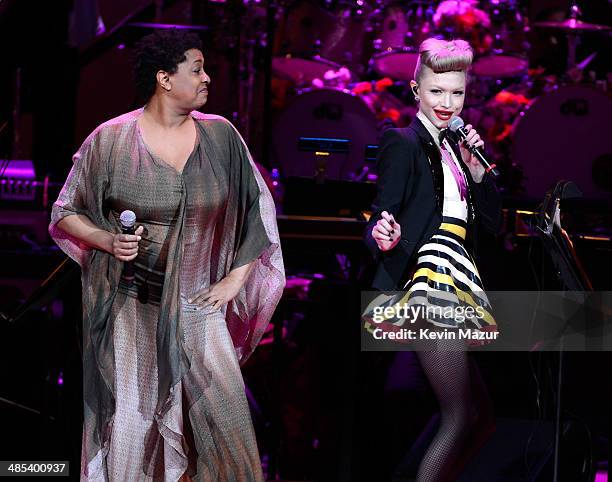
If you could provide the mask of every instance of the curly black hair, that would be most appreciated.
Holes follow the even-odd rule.
[[[160,69],[172,74],[178,70],[178,64],[186,60],[185,51],[192,49],[202,50],[202,44],[198,36],[185,30],[169,29],[167,30],[158,30],[143,38],[136,46],[134,72],[136,87],[139,95],[144,102],[148,102],[155,92],[157,82],[156,74]]]

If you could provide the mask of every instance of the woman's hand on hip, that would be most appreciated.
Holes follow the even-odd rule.
[[[467,124],[464,128],[467,133],[467,137],[460,145],[461,152],[464,163],[465,163],[470,171],[472,178],[476,183],[480,183],[485,173],[485,170],[478,159],[474,156],[472,154],[466,146],[481,148],[484,146],[484,142],[471,124]]]
[[[394,248],[399,243],[401,236],[401,226],[395,221],[393,216],[386,211],[381,212],[381,219],[379,219],[372,229],[372,236],[381,251],[388,251]]]
[[[238,278],[229,275],[218,282],[197,292],[188,299],[188,302],[203,307],[212,306],[213,309],[218,310],[234,298],[239,293],[242,283]]]
[[[142,225],[136,229],[134,236],[120,233],[113,236],[111,248],[111,254],[117,259],[124,262],[133,260],[137,257],[138,251],[138,244],[141,239],[141,236],[144,229]]]

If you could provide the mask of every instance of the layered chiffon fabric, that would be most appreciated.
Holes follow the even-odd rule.
[[[50,233],[60,247],[82,266],[83,315],[84,421],[81,476],[83,480],[177,480],[185,472],[198,480],[261,480],[261,471],[239,367],[254,350],[281,296],[285,281],[273,200],[240,135],[230,123],[222,117],[192,112],[197,129],[197,142],[181,173],[150,151],[137,128],[140,109],[102,124],[89,136],[74,157],[73,167],[52,211]],[[106,252],[88,249],[56,226],[64,217],[81,213],[106,232],[119,232],[119,214],[126,209],[134,211],[144,230],[135,262],[136,280],[132,287],[120,282],[122,264]],[[252,262],[254,267],[239,294],[220,312],[211,312],[186,303],[193,294],[224,278],[231,270]]]

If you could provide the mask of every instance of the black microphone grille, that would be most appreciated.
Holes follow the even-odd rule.
[[[464,122],[461,117],[454,117],[449,123],[448,128],[453,132],[455,132],[461,128],[465,126]]]

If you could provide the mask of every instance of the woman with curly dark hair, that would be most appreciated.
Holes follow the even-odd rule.
[[[239,366],[253,351],[283,291],[284,275],[273,201],[239,133],[225,118],[196,111],[207,101],[210,78],[204,70],[204,59],[197,36],[172,30],[154,33],[140,42],[135,65],[137,85],[146,102],[144,107],[103,123],[88,137],[74,157],[74,165],[52,211],[50,232],[59,246],[82,266],[84,321],[84,417],[81,480],[157,480],[262,481],[259,456]],[[135,212],[139,224],[134,235],[121,234],[120,214],[127,209]],[[121,275],[124,262],[134,262],[135,280],[130,284]]]

